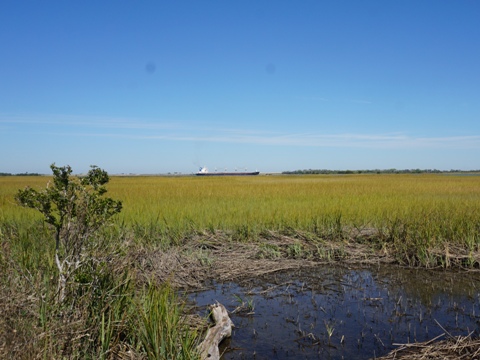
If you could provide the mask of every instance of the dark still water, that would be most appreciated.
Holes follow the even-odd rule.
[[[196,303],[201,313],[208,305],[217,301],[226,306],[235,325],[232,338],[222,342],[223,359],[367,359],[385,355],[398,344],[426,341],[444,333],[464,336],[472,332],[478,337],[480,330],[480,274],[475,272],[448,272],[406,269],[388,266],[353,268],[325,266],[299,271],[293,271],[240,283],[213,284],[211,290],[191,294],[189,298]]]

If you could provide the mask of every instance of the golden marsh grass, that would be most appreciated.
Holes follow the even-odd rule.
[[[234,231],[247,231],[250,236],[266,230],[282,231],[286,229],[323,234],[326,227],[372,228],[392,232],[410,231],[410,236],[417,236],[417,241],[477,242],[480,225],[480,176],[466,176],[437,174],[383,175],[324,175],[233,177],[112,177],[108,186],[109,196],[123,201],[124,208],[117,220],[124,225],[165,232],[172,232],[178,235],[191,231],[217,230]],[[24,219],[29,216],[36,216],[33,211],[28,211],[15,205],[13,198],[14,192],[27,185],[41,189],[48,182],[49,177],[2,177],[0,181],[0,219]]]
[[[380,175],[330,176],[278,176],[197,178],[193,177],[114,177],[110,185],[110,196],[124,200],[123,220],[128,224],[139,223],[144,225],[161,224],[174,228],[217,229],[227,230],[245,226],[259,230],[265,229],[276,230],[286,227],[304,231],[311,230],[312,224],[320,223],[325,219],[341,217],[342,224],[348,226],[382,227],[393,221],[431,223],[432,227],[456,226],[460,232],[466,226],[478,227],[480,216],[480,177],[473,176],[417,175]]]
[[[414,217],[419,214],[438,212],[452,216],[474,212],[478,214],[480,207],[480,176],[414,175],[325,175],[306,176],[214,177],[205,178],[189,177],[112,177],[108,187],[109,195],[124,202],[123,219],[128,223],[139,223],[150,224],[154,221],[167,221],[171,225],[192,222],[201,228],[214,224],[223,229],[245,223],[275,227],[285,223],[303,225],[312,218],[341,212],[343,220],[353,223],[358,222],[374,223],[394,217]],[[0,208],[4,217],[26,211],[15,204],[13,197],[17,190],[29,186],[42,189],[50,177],[0,177]]]

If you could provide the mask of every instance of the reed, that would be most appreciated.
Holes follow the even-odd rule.
[[[469,232],[469,225],[475,227],[474,219],[479,219],[480,177],[429,175],[390,175],[364,176],[286,176],[243,178],[196,178],[192,177],[174,178],[155,177],[127,178],[112,178],[110,193],[124,201],[123,222],[183,230],[202,230],[208,228],[231,230],[247,224],[252,230],[292,228],[299,230],[309,230],[313,224],[338,228],[340,223],[347,225],[389,226],[394,220],[409,222],[420,217],[426,220],[432,225],[450,232]]]
[[[184,319],[182,307],[178,305],[178,300],[173,290],[166,285],[160,288],[150,285],[146,290],[146,292],[139,306],[138,333],[139,342],[144,350],[146,354],[147,359],[158,360],[192,360],[199,359],[195,349],[198,344],[196,333],[192,333]]]
[[[160,177],[140,178],[115,178],[112,182],[111,193],[124,200],[125,210],[122,221],[133,225],[143,237],[151,240],[177,243],[186,239],[193,233],[206,230],[221,230],[230,232],[234,240],[251,241],[263,232],[272,230],[291,235],[300,232],[308,232],[318,237],[341,240],[348,229],[374,229],[378,232],[377,241],[381,244],[389,244],[395,247],[401,260],[414,263],[431,261],[422,256],[422,251],[431,247],[442,248],[446,244],[477,249],[479,245],[480,211],[480,177],[471,176],[419,175],[358,175],[354,176],[284,176],[245,178],[164,178]],[[442,260],[436,256],[435,263]]]
[[[249,241],[270,230],[286,233],[307,232],[323,238],[341,239],[347,229],[377,229],[380,235],[379,241],[388,243],[405,242],[414,246],[452,244],[477,250],[479,245],[480,213],[480,176],[459,176],[435,174],[409,175],[337,175],[230,177],[112,177],[109,187],[109,196],[123,200],[124,208],[118,219],[118,226],[127,226],[133,230],[137,239],[169,245],[182,242],[192,234],[204,231],[229,231],[234,239]],[[14,205],[13,194],[25,184],[44,186],[48,177],[0,177],[0,221],[20,225],[30,223],[39,216]]]

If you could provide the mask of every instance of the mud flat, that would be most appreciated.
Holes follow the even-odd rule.
[[[345,267],[336,265],[323,265],[306,269],[290,270],[239,282],[211,283],[208,290],[193,293],[189,295],[200,313],[210,304],[218,301],[226,306],[235,325],[232,337],[222,343],[223,359],[367,359],[383,356],[403,344],[427,341],[436,338],[440,340],[452,336],[480,336],[480,273],[463,271],[432,271],[421,269],[412,269],[386,265]]]

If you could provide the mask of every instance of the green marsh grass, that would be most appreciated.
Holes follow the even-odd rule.
[[[124,222],[140,225],[155,232],[158,237],[157,241],[176,242],[189,238],[192,233],[212,229],[229,232],[235,241],[252,241],[266,231],[274,231],[293,236],[299,232],[312,234],[321,239],[340,240],[346,238],[350,229],[374,229],[378,235],[372,240],[379,246],[391,246],[399,261],[413,265],[449,266],[447,254],[429,251],[434,248],[447,251],[446,245],[478,250],[480,226],[480,176],[417,175],[361,175],[339,176],[271,176],[220,178],[173,177],[115,178],[112,184],[112,193],[125,200]]]
[[[116,268],[108,259],[121,256],[121,250],[110,240],[103,242],[85,265],[76,272],[73,280],[77,285],[75,292],[67,293],[64,303],[57,303],[57,288],[55,278],[57,270],[52,258],[51,237],[41,226],[33,226],[15,231],[2,223],[0,242],[0,305],[2,315],[0,319],[0,357],[8,359],[46,359],[57,358],[80,359],[115,359],[130,353],[130,358],[167,359],[197,359],[198,334],[188,328],[189,324],[185,321],[180,297],[166,284],[153,284],[140,288],[132,282],[132,276],[127,269]]]
[[[198,344],[196,340],[196,333],[192,333],[185,322],[182,307],[178,305],[178,299],[173,290],[166,285],[159,289],[158,287],[150,285],[146,290],[143,300],[139,306],[139,318],[138,325],[140,342],[146,353],[147,359],[158,360],[191,360],[198,359],[195,349]]]
[[[118,224],[133,229],[136,239],[155,243],[178,244],[199,232],[225,231],[230,233],[233,240],[250,241],[266,231],[275,231],[289,235],[304,231],[323,239],[343,239],[349,229],[374,229],[378,231],[378,243],[395,243],[403,250],[401,246],[419,248],[432,245],[437,246],[447,243],[478,250],[480,225],[480,176],[460,176],[436,174],[395,175],[341,175],[289,176],[225,177],[112,177],[109,187],[109,196],[123,201],[124,209],[117,218]],[[13,195],[17,189],[27,184],[42,187],[48,181],[48,177],[0,177],[0,221],[22,225],[39,218],[35,213],[18,207],[13,203]]]
[[[124,217],[127,222],[139,222],[145,225],[156,224],[182,228],[208,228],[211,224],[216,229],[225,229],[248,224],[261,228],[280,228],[284,226],[305,230],[312,225],[312,220],[320,219],[338,227],[338,221],[350,223],[368,223],[415,217],[420,214],[429,216],[434,220],[448,212],[453,215],[452,210],[462,215],[472,210],[478,213],[480,196],[480,177],[460,177],[436,175],[383,175],[361,176],[279,176],[247,178],[197,178],[193,177],[167,178],[159,177],[113,178],[110,188],[111,195],[123,199],[125,206]]]

